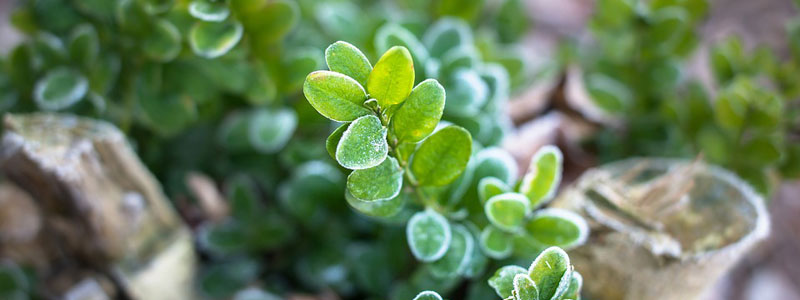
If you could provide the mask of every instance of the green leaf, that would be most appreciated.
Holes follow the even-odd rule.
[[[367,86],[367,81],[373,69],[369,61],[363,53],[356,47],[344,41],[337,41],[329,46],[325,51],[325,59],[330,70],[336,72],[346,75],[354,79],[363,86]]]
[[[263,290],[254,287],[250,287],[239,291],[233,296],[232,300],[280,300],[281,298],[277,296]]]
[[[630,90],[623,84],[615,79],[604,74],[596,73],[590,75],[585,79],[587,91],[591,96],[594,102],[601,108],[609,112],[618,113],[631,104],[633,100],[633,96]]]
[[[474,45],[473,38],[468,24],[461,20],[453,18],[443,18],[433,24],[423,37],[423,43],[426,45],[431,57],[442,58],[446,52],[461,45]]]
[[[93,26],[89,24],[82,24],[74,28],[70,36],[68,47],[69,56],[72,61],[85,68],[89,67],[97,61],[100,48],[97,32]]]
[[[195,0],[190,3],[188,9],[189,13],[194,17],[200,20],[210,22],[220,22],[224,20],[229,16],[230,12],[225,1],[217,1],[217,2],[206,0]]]
[[[189,35],[189,41],[192,48],[193,52],[199,56],[207,58],[215,58],[223,55],[230,51],[240,40],[243,33],[243,29],[241,24],[235,21],[230,20],[223,22],[211,22],[199,21],[192,26]]]
[[[369,76],[367,84],[367,89],[371,97],[376,99],[381,107],[385,108],[391,105],[403,102],[410,95],[414,82],[414,69],[412,57],[406,47],[397,46],[387,50],[375,65]]]
[[[256,51],[267,51],[288,34],[295,26],[298,22],[300,16],[300,12],[296,1],[280,0],[231,0],[230,6],[237,18],[242,24],[244,28],[248,33],[248,38],[252,39],[252,43]]]
[[[583,279],[581,274],[574,270],[570,279],[570,283],[563,295],[560,299],[572,299],[576,300],[580,298],[580,291],[583,284]]]
[[[419,260],[425,262],[431,262],[441,259],[445,254],[450,246],[452,238],[451,228],[449,223],[443,216],[432,210],[427,210],[418,212],[411,217],[407,224],[406,233],[409,246],[413,255]]]
[[[427,185],[440,186],[447,185],[458,177],[466,167],[471,154],[472,143],[470,134],[463,128],[456,126],[448,126],[437,131],[422,142],[412,156],[409,168],[413,177],[419,185]]]
[[[767,136],[758,136],[744,144],[742,150],[743,154],[748,158],[748,163],[761,166],[767,166],[778,162],[782,156],[782,149],[776,141]]]
[[[530,200],[532,208],[536,208],[548,201],[554,196],[560,183],[562,172],[563,156],[560,150],[556,147],[551,145],[547,145],[538,150],[532,159],[527,173],[523,178],[520,188],[520,192],[527,196]]]
[[[557,299],[562,296],[569,284],[571,275],[572,269],[568,255],[562,249],[555,247],[550,247],[543,251],[534,261],[528,270],[528,274],[534,282],[539,290],[539,299]]]
[[[466,117],[473,117],[479,113],[482,107],[486,104],[489,94],[488,86],[474,70],[468,69],[461,69],[453,75],[447,88],[447,97],[445,109],[445,114],[449,116]]]
[[[72,69],[65,67],[61,67],[50,71],[44,77],[37,81],[34,90],[34,99],[38,107],[43,110],[60,110],[71,106],[83,98],[86,94],[88,90],[88,80],[80,73]]]
[[[387,129],[383,127],[379,119],[373,115],[367,115],[359,118],[354,121],[343,134],[336,150],[336,159],[340,165],[346,168],[354,170],[371,168],[380,164],[386,159],[388,152],[388,145],[386,141]]]
[[[512,253],[513,241],[512,237],[507,233],[490,224],[483,229],[480,235],[480,245],[483,251],[490,257],[497,259],[503,259],[508,257]]]
[[[399,165],[396,159],[392,157],[387,157],[382,163],[372,168],[357,170],[353,171],[347,178],[347,187],[349,192],[358,199],[366,201],[375,201],[386,200],[397,197],[399,195],[403,182],[403,170]]]
[[[63,64],[67,58],[67,50],[61,40],[56,36],[50,33],[45,32],[41,32],[36,35],[32,41],[32,45],[37,57],[39,66],[45,69],[52,68]]]
[[[413,61],[414,66],[418,66],[415,69],[415,76],[418,78],[422,78],[423,74],[423,69],[424,63],[428,61],[428,54],[427,50],[421,42],[407,29],[397,24],[390,23],[381,27],[375,34],[375,48],[378,53],[383,53],[392,47],[397,46],[401,46],[408,49]]]
[[[534,241],[543,246],[556,246],[564,248],[570,248],[584,243],[589,233],[588,225],[584,219],[578,215],[570,211],[556,208],[550,208],[537,211],[527,224],[523,225],[526,231]]]
[[[277,110],[263,109],[259,109],[254,112],[250,119],[249,126],[249,139],[251,144],[258,152],[266,154],[274,153],[282,149],[292,136],[297,125],[298,121],[296,113],[292,109],[282,108]]]
[[[168,62],[177,57],[181,50],[181,40],[180,33],[176,27],[167,20],[159,19],[154,24],[153,31],[142,40],[141,45],[143,53],[149,58],[159,62]]]
[[[501,229],[511,232],[515,231],[522,223],[526,214],[530,211],[530,203],[527,197],[518,193],[505,193],[491,197],[486,203],[484,207],[486,215],[491,223]]]
[[[429,265],[429,270],[435,277],[442,278],[455,277],[463,274],[468,266],[472,256],[472,252],[477,250],[474,239],[467,229],[463,225],[457,224],[452,226],[452,239],[449,247],[443,257]]]
[[[485,177],[480,179],[478,183],[478,194],[481,204],[485,204],[488,199],[500,194],[506,193],[511,191],[511,189],[506,183],[499,179],[495,177]]]
[[[417,142],[430,135],[436,127],[442,115],[443,110],[445,106],[445,89],[434,79],[427,79],[415,87],[407,99],[393,115],[391,123],[394,133],[400,141],[409,142]]]
[[[461,45],[446,52],[441,59],[441,65],[439,71],[440,76],[449,77],[457,71],[461,69],[473,69],[478,67],[480,59],[478,51],[473,45]]]
[[[326,140],[326,149],[330,156],[334,159],[336,159],[335,152],[345,130],[349,127],[350,123],[343,123],[338,127],[330,134]]]
[[[234,261],[213,264],[202,272],[198,279],[198,288],[204,297],[219,298],[224,298],[229,296],[244,287],[257,276],[259,267],[257,262],[243,259],[239,259]]]
[[[226,117],[219,128],[218,135],[218,141],[225,149],[234,153],[243,152],[250,149],[249,130],[250,112],[237,111],[230,114]]]
[[[514,289],[514,278],[519,274],[526,274],[528,271],[521,267],[513,265],[508,265],[501,268],[497,270],[493,276],[489,278],[488,282],[490,286],[494,289],[498,296],[504,299],[512,296],[512,292]]]
[[[483,149],[477,153],[474,160],[475,164],[474,178],[478,179],[488,177],[496,177],[510,186],[516,182],[518,170],[517,163],[508,151],[497,147],[490,147]]]
[[[413,298],[413,300],[442,300],[442,297],[437,293],[433,291],[423,291]]]
[[[514,290],[515,295],[517,300],[539,300],[539,292],[536,285],[530,277],[526,274],[517,274],[514,278],[513,282]]]
[[[303,91],[310,104],[322,115],[332,120],[342,122],[347,122],[352,121],[360,117],[370,114],[370,110],[362,105],[367,98],[366,92],[358,82],[351,78],[343,74],[329,71],[315,71],[307,76],[306,80],[303,87]]]
[[[380,218],[388,218],[397,215],[403,208],[407,200],[406,200],[408,196],[404,193],[400,193],[396,197],[386,200],[366,201],[358,199],[350,193],[349,189],[345,191],[345,197],[348,203],[352,208],[361,213],[368,216]]]

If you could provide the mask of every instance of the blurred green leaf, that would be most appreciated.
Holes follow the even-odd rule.
[[[584,220],[578,215],[570,211],[554,208],[549,208],[536,211],[533,216],[524,226],[525,232],[539,245],[543,247],[555,246],[565,248],[570,248],[582,244],[588,236],[589,232],[588,226]]]
[[[503,231],[494,226],[489,225],[484,228],[481,233],[479,242],[482,250],[490,257],[497,259],[503,259],[508,257],[512,252],[513,242],[510,234]]]
[[[491,223],[501,229],[511,232],[515,231],[522,223],[525,216],[530,210],[530,200],[522,194],[514,193],[506,193],[490,197],[485,204],[485,212],[487,217]]]
[[[194,0],[189,4],[188,11],[194,17],[200,20],[210,22],[220,22],[224,20],[229,16],[230,12],[227,5],[224,1],[220,1],[216,2],[207,0]]]
[[[548,145],[539,149],[532,159],[528,171],[521,181],[520,192],[529,198],[532,208],[537,208],[553,197],[560,183],[562,171],[563,157],[562,153],[557,147]]]
[[[472,256],[472,251],[477,251],[474,239],[467,229],[462,225],[456,224],[452,226],[452,236],[450,244],[444,256],[440,259],[433,262],[429,265],[430,272],[435,276],[440,278],[455,277],[464,273],[469,264],[469,260]]]
[[[189,37],[189,41],[193,51],[199,56],[207,58],[215,58],[225,54],[233,48],[240,40],[243,32],[242,25],[235,21],[213,22],[198,21],[191,29]]]
[[[412,253],[418,260],[425,262],[432,262],[441,259],[447,252],[450,247],[453,235],[450,224],[443,216],[431,210],[427,210],[418,212],[411,217],[407,224],[406,231],[408,243]]]
[[[179,31],[173,24],[166,20],[160,19],[154,23],[152,30],[143,40],[141,44],[143,53],[149,58],[159,62],[168,62],[177,57],[181,50],[181,39]]]
[[[86,94],[88,90],[88,81],[82,74],[72,69],[64,67],[60,67],[50,71],[42,78],[37,81],[34,93],[34,98],[38,107],[43,110],[60,110],[71,106],[82,99]]]

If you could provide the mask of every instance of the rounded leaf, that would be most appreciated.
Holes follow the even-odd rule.
[[[523,194],[513,193],[505,193],[491,197],[485,204],[484,208],[487,217],[491,223],[501,229],[512,232],[516,230],[521,225],[524,220],[525,216],[530,209],[529,200]]]
[[[517,179],[518,169],[516,162],[509,152],[503,149],[496,147],[490,147],[484,149],[477,153],[474,160],[475,162],[474,177],[476,180],[487,177],[494,177],[499,179],[509,185],[511,185],[515,183]]]
[[[528,271],[521,267],[513,265],[508,265],[501,268],[497,270],[493,276],[489,278],[488,283],[495,291],[499,297],[505,299],[512,296],[512,292],[514,288],[514,278],[519,274],[526,274]]]
[[[423,38],[423,42],[427,47],[432,57],[440,58],[448,51],[461,45],[474,45],[473,38],[468,24],[460,19],[452,18],[443,18],[431,26],[431,27],[425,34]]]
[[[488,199],[494,196],[509,192],[512,190],[506,183],[499,179],[495,177],[483,177],[478,183],[478,195],[480,200],[482,204],[485,204]]]
[[[446,185],[454,180],[461,174],[468,164],[471,153],[472,142],[470,134],[463,128],[456,126],[448,126],[437,131],[422,142],[412,156],[409,168],[413,177],[419,185],[426,185],[441,186]]]
[[[437,293],[433,291],[423,291],[413,298],[413,300],[442,300],[442,297]]]
[[[226,3],[227,2],[221,1],[195,0],[190,3],[188,9],[189,13],[194,17],[200,20],[210,22],[220,22],[224,20],[229,16],[230,12]]]
[[[488,85],[481,78],[478,73],[473,70],[467,69],[461,69],[453,75],[447,88],[447,97],[445,109],[445,114],[449,116],[466,117],[473,117],[480,112],[481,108],[485,105],[489,95]]]
[[[539,254],[528,270],[528,274],[539,290],[539,299],[557,299],[565,292],[570,282],[572,267],[568,255],[561,249],[557,247],[550,247]]]
[[[386,51],[376,64],[369,76],[367,84],[367,89],[371,97],[377,99],[378,103],[381,107],[385,108],[391,105],[403,102],[409,95],[413,87],[415,75],[413,61],[410,53],[405,47],[399,46],[395,46]]]
[[[388,145],[386,141],[387,129],[383,127],[379,119],[373,115],[367,115],[359,118],[352,122],[346,131],[344,132],[336,150],[336,159],[341,166],[353,170],[365,169],[374,167],[380,164],[386,159],[388,152]]]
[[[556,246],[564,248],[570,248],[584,243],[589,233],[589,229],[588,225],[584,219],[578,215],[570,211],[554,208],[538,210],[534,215],[524,226],[526,232],[535,242],[543,246]]]
[[[449,223],[443,216],[432,210],[419,211],[411,217],[407,225],[406,231],[408,243],[412,253],[418,260],[425,262],[435,261],[443,257],[450,246],[452,237],[451,228]]]
[[[363,86],[367,86],[367,81],[373,68],[366,56],[357,48],[351,44],[343,41],[337,41],[329,46],[325,51],[325,59],[330,70],[336,72],[346,75],[354,79]]]
[[[161,20],[156,21],[153,27],[153,31],[144,38],[141,43],[143,53],[149,58],[159,62],[167,62],[172,60],[177,57],[181,50],[181,40],[180,33],[176,27],[173,24],[166,20],[161,19]]]
[[[199,56],[207,58],[215,58],[224,55],[236,45],[242,37],[243,31],[242,25],[235,21],[230,21],[221,22],[213,22],[199,21],[192,26],[189,35],[189,41],[193,51]]]
[[[441,118],[443,110],[445,106],[445,89],[434,79],[427,79],[416,86],[406,100],[394,114],[392,118],[392,126],[394,133],[400,141],[411,142],[417,142],[429,135],[435,129]]]
[[[36,83],[34,90],[34,99],[38,107],[43,110],[59,110],[71,106],[83,98],[86,94],[88,90],[88,80],[80,73],[72,69],[65,67],[61,67],[50,71]]]
[[[548,145],[541,148],[532,158],[528,171],[521,181],[520,192],[526,195],[529,199],[533,208],[540,206],[553,197],[561,181],[563,158],[561,151],[556,146]]]
[[[303,87],[303,91],[310,104],[321,114],[327,118],[335,121],[346,122],[352,121],[362,116],[370,114],[370,110],[362,105],[367,98],[366,93],[361,85],[353,79],[340,73],[328,71],[315,71],[308,75]]]
[[[374,201],[387,200],[398,196],[402,187],[403,181],[403,169],[399,165],[396,159],[392,157],[387,157],[382,163],[372,168],[357,170],[353,171],[347,178],[347,188],[351,195],[363,201]]]
[[[251,117],[249,124],[249,139],[251,144],[258,152],[268,154],[277,152],[284,147],[293,134],[298,122],[296,113],[291,109],[282,108],[277,110],[261,109],[255,111]]]
[[[483,251],[490,257],[497,259],[507,258],[512,253],[513,247],[513,240],[509,233],[503,231],[494,226],[490,225],[483,229],[480,235],[480,245]]]
[[[472,252],[476,250],[474,238],[470,233],[467,228],[460,224],[452,225],[452,239],[449,247],[443,257],[429,265],[429,269],[432,275],[439,278],[448,278],[463,275],[467,268],[472,257]]]
[[[620,82],[613,78],[603,74],[596,73],[589,75],[586,79],[586,87],[594,102],[601,108],[609,112],[619,113],[633,101],[633,96],[630,90]]]
[[[561,298],[562,299],[579,299],[580,295],[580,291],[582,287],[583,281],[582,275],[576,271],[573,270],[569,285]]]
[[[80,64],[81,66],[88,67],[95,63],[98,57],[99,50],[99,38],[96,30],[91,24],[83,24],[76,27],[73,30],[70,36],[70,41],[68,45],[68,50],[71,60]]]
[[[428,54],[427,50],[422,43],[418,40],[416,36],[407,29],[397,24],[390,23],[381,27],[375,34],[375,48],[378,53],[382,53],[394,46],[402,46],[408,49],[411,55],[415,67],[418,66],[415,70],[415,76],[421,78],[423,71],[422,67],[428,60]]]
[[[345,195],[346,201],[352,208],[361,213],[368,216],[380,218],[386,218],[391,217],[399,213],[403,208],[407,198],[407,195],[400,193],[395,197],[387,200],[367,201],[358,199],[351,194],[347,189]]]
[[[539,293],[536,285],[530,277],[526,274],[518,274],[514,277],[513,284],[514,288],[514,292],[518,300],[539,300]]]

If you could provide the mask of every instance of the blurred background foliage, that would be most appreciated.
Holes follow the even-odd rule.
[[[204,264],[197,288],[207,298],[243,297],[241,291],[252,285],[274,293],[331,290],[347,299],[410,299],[408,285],[396,285],[398,277],[416,288],[454,291],[450,299],[486,299],[494,297],[484,278],[444,280],[417,271],[407,248],[402,221],[377,221],[351,211],[344,197],[345,173],[329,158],[324,145],[325,137],[337,127],[316,113],[300,91],[306,74],[325,67],[323,49],[339,39],[360,47],[372,62],[391,45],[404,45],[412,52],[418,79],[437,78],[448,91],[444,119],[469,129],[479,149],[499,145],[514,128],[504,106],[546,74],[566,74],[575,70],[598,113],[584,116],[601,128],[581,145],[603,162],[638,155],[703,158],[737,172],[766,195],[783,179],[800,177],[800,71],[800,18],[785,25],[790,53],[777,53],[768,47],[749,48],[733,35],[707,49],[699,47],[701,26],[712,7],[704,0],[597,0],[586,35],[559,39],[558,53],[542,65],[531,64],[532,54],[522,46],[534,25],[522,0],[411,0],[377,1],[295,0],[27,0],[16,3],[9,21],[26,38],[0,59],[0,112],[61,111],[107,120],[121,127],[196,233]],[[193,171],[207,174],[217,182],[230,204],[230,217],[212,223],[190,208],[198,205],[184,178]],[[12,265],[0,267],[0,295],[35,293],[25,273]],[[690,76],[689,59],[700,51],[708,51],[711,81]],[[507,158],[474,155],[472,168],[478,172],[517,175],[515,170],[492,170]],[[425,38],[439,29],[453,33],[451,45],[430,45]],[[459,193],[465,199],[477,199],[477,178]],[[528,258],[512,257],[487,269]]]

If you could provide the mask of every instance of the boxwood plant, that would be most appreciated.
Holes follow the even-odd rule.
[[[500,268],[488,279],[488,284],[501,299],[508,300],[537,300],[541,299],[562,300],[575,300],[580,299],[580,292],[583,282],[583,278],[570,263],[568,255],[561,249],[557,247],[550,247],[539,254],[528,269],[513,265],[508,265]],[[413,300],[443,300],[441,296],[434,291],[422,291]]]
[[[409,252],[421,263],[407,283],[396,291],[395,299],[402,299],[409,291],[431,289],[446,292],[454,288],[461,278],[481,276],[488,263],[488,257],[500,259],[509,257],[515,249],[522,254],[533,255],[549,246],[571,247],[582,243],[588,233],[585,221],[575,214],[559,209],[538,209],[553,197],[560,181],[562,158],[560,151],[552,146],[544,147],[535,155],[530,169],[520,182],[516,182],[516,165],[508,153],[498,148],[491,148],[475,151],[469,132],[461,127],[440,121],[447,101],[446,89],[433,79],[426,79],[415,86],[414,57],[403,45],[389,48],[373,66],[360,50],[348,43],[340,41],[329,46],[325,52],[329,70],[312,72],[306,79],[304,93],[310,104],[322,115],[341,124],[327,139],[327,150],[342,168],[349,170],[346,182],[345,199],[355,211],[384,222],[404,224]],[[465,201],[468,190],[473,190],[471,201]]]

